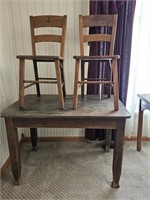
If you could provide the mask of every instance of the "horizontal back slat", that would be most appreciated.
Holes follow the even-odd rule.
[[[107,34],[91,34],[89,35],[84,35],[83,38],[84,42],[90,42],[99,41],[103,41],[110,42],[111,40],[111,35]]]
[[[113,20],[113,15],[107,16],[109,15],[91,15],[87,16],[83,16],[83,25],[84,29],[86,27],[91,27],[106,26],[112,26]]]
[[[35,41],[36,43],[41,42],[56,42],[61,43],[61,39],[62,37],[58,35],[59,36],[55,35],[39,35],[35,36]]]
[[[44,16],[31,16],[32,19],[33,17],[34,28],[47,27],[62,27],[63,21],[64,20],[63,16],[52,16],[46,15]]]

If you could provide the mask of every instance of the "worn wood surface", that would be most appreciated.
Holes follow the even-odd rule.
[[[31,131],[31,135],[35,138],[37,137],[36,127],[45,127],[68,128],[94,128],[115,129],[115,139],[113,159],[113,175],[112,188],[119,188],[119,182],[121,174],[123,151],[123,145],[124,131],[126,119],[130,117],[130,115],[126,109],[120,101],[120,108],[117,112],[113,110],[113,98],[108,98],[100,100],[100,97],[96,96],[86,96],[86,98],[79,98],[79,105],[77,110],[72,110],[72,96],[67,96],[65,103],[65,109],[60,111],[59,106],[57,99],[59,97],[56,95],[42,95],[40,98],[35,95],[27,95],[25,101],[25,107],[23,111],[19,110],[18,101],[12,105],[2,112],[2,117],[6,118],[5,119],[6,123],[7,136],[10,154],[12,169],[13,177],[14,175],[15,184],[19,184],[20,177],[21,173],[21,167],[19,149],[18,142],[17,137],[18,139],[17,127],[29,127]],[[33,145],[35,151],[36,149],[36,145],[33,139]]]
[[[82,119],[80,118],[87,119],[91,118],[96,119],[105,119],[103,118],[112,119],[116,118],[119,119],[121,118],[124,119],[131,117],[129,113],[121,102],[119,102],[119,107],[121,108],[117,111],[114,111],[113,101],[113,97],[109,98],[102,99],[101,100],[99,96],[91,95],[86,96],[83,98],[79,97],[78,108],[77,110],[73,110],[72,106],[73,96],[69,94],[66,98],[65,102],[65,106],[63,110],[59,110],[58,96],[56,95],[41,95],[41,97],[37,97],[36,95],[26,95],[25,98],[24,110],[23,111],[19,109],[18,105],[18,101],[13,104],[5,110],[3,111],[1,115],[6,118],[10,117],[17,118],[50,118],[62,118],[62,117],[67,119],[74,118]]]

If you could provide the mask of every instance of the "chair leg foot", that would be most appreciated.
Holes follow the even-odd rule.
[[[15,186],[19,186],[20,185],[20,181],[18,180],[14,180],[14,184]]]
[[[33,146],[32,149],[32,151],[37,151],[38,149],[38,147],[37,146]]]
[[[113,180],[111,186],[113,188],[119,188],[120,187],[119,183],[115,183]]]
[[[24,109],[24,107],[19,107],[19,108],[22,112]]]

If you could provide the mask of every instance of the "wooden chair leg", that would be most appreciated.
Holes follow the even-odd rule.
[[[106,89],[108,98],[112,97],[111,96],[111,85],[108,85]]]
[[[38,81],[39,79],[38,75],[37,62],[35,61],[33,61],[34,68],[35,80]],[[40,88],[39,83],[36,83],[36,86],[37,96],[40,96]]]
[[[63,95],[65,99],[66,97],[66,90],[65,79],[64,72],[63,61],[60,61],[61,77],[63,84]]]
[[[24,105],[24,83],[25,69],[25,60],[23,59],[19,59],[19,108],[22,109],[23,109]]]
[[[84,81],[84,66],[85,62],[83,61],[81,61],[81,81]],[[81,89],[81,97],[84,97],[84,84],[82,84]]]
[[[108,80],[112,81],[112,62],[111,61],[107,61],[109,62],[109,67],[108,71],[109,69],[108,76]],[[111,96],[112,90],[112,86],[110,85],[108,85],[107,89],[107,93],[109,99]]]
[[[57,81],[58,93],[59,99],[60,109],[64,109],[64,100],[62,88],[61,72],[60,69],[60,61],[59,60],[55,60],[55,64],[56,74]]]
[[[113,59],[112,64],[113,79],[113,83],[114,95],[114,110],[116,110],[116,112],[119,108],[119,99],[118,84],[118,76],[117,63],[117,59]]]
[[[76,59],[75,64],[75,73],[74,84],[74,88],[73,103],[73,109],[77,109],[78,95],[78,82],[79,72],[79,68],[80,60],[78,59]]]

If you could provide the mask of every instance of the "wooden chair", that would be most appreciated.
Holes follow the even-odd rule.
[[[64,50],[66,31],[67,16],[66,15],[62,16],[48,15],[42,15],[40,16],[30,16],[31,39],[32,45],[32,55],[18,55],[17,57],[19,60],[19,105],[20,109],[23,109],[24,105],[24,90],[29,87],[35,85],[36,85],[37,96],[41,96],[40,89],[40,83],[51,84],[57,84],[60,109],[64,109],[64,99],[66,95],[65,82],[63,65],[64,59]],[[45,43],[47,42],[55,44],[57,43],[61,45],[59,45],[60,51],[59,49],[58,55],[37,55],[37,43]],[[38,72],[38,66],[39,62],[48,62],[52,63],[47,67],[55,66],[56,77],[39,77]],[[34,72],[35,76],[33,80],[26,80],[25,77],[25,61],[30,59],[33,63]],[[52,30],[51,32],[49,31]],[[56,33],[53,32],[55,31]]]
[[[81,89],[81,97],[85,96],[84,95],[84,85],[87,84],[104,84],[108,85],[113,86],[114,98],[114,110],[118,111],[119,107],[118,102],[119,97],[118,90],[118,74],[117,63],[117,59],[119,59],[119,55],[114,55],[114,46],[116,34],[117,22],[117,14],[113,15],[97,15],[79,16],[79,25],[80,47],[80,56],[74,56],[75,62],[75,70],[74,87],[73,108],[77,110],[78,94],[78,88],[80,85]],[[91,80],[85,76],[85,70],[84,72],[85,64],[85,63],[89,63],[91,62],[109,62],[110,64],[110,70],[112,71],[112,75],[109,80],[102,79],[101,77],[98,79],[91,79]],[[109,51],[108,55],[93,56],[85,55],[84,50],[85,43],[87,43],[90,45],[91,42],[94,42],[109,43]],[[111,29],[111,33],[109,34],[99,33],[99,31],[96,32],[98,33],[93,34],[89,34],[89,30],[88,32],[87,30],[88,34],[86,34],[85,29],[89,28],[92,27],[103,28],[107,28]],[[79,69],[81,66],[81,76],[79,80]],[[94,64],[92,67],[95,68]]]

